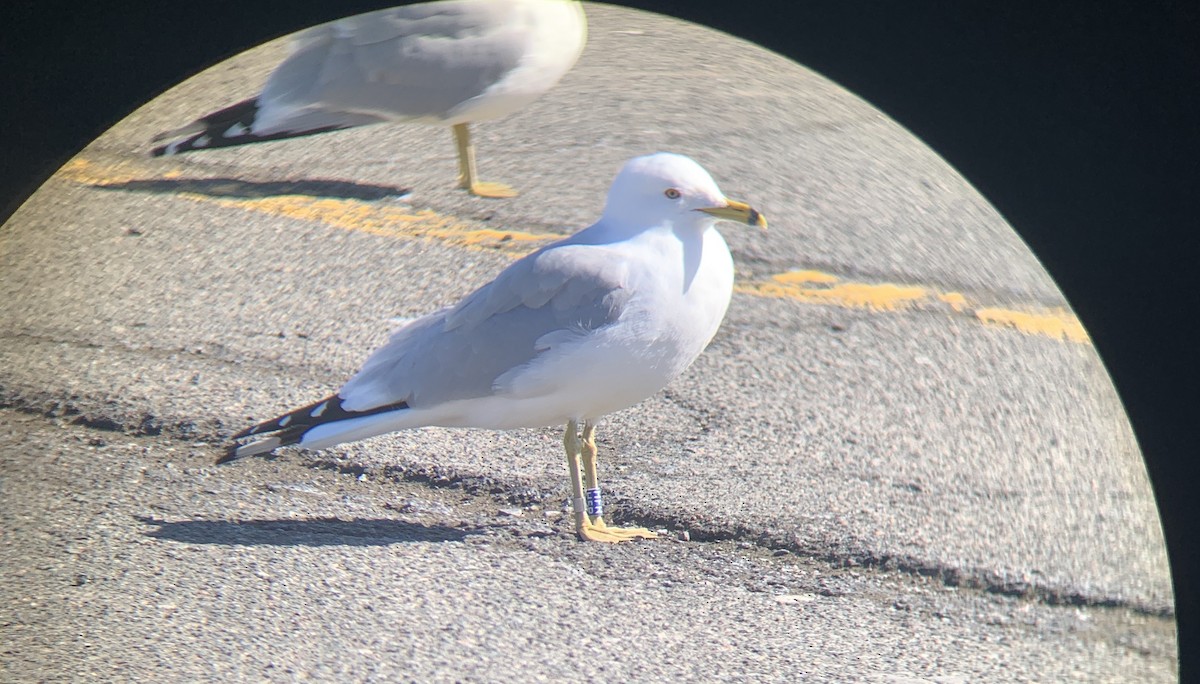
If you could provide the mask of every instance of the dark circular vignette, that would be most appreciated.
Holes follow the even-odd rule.
[[[977,187],[1028,243],[1058,284],[1091,334],[1130,415],[1159,501],[1174,576],[1183,681],[1193,670],[1198,602],[1197,545],[1191,530],[1200,525],[1190,488],[1200,477],[1195,416],[1200,384],[1193,319],[1200,311],[1200,296],[1193,281],[1197,245],[1200,85],[1200,5],[1185,2],[1125,3],[1061,2],[953,3],[846,0],[730,2],[621,0],[616,3],[702,23],[763,45],[831,78],[913,131]],[[313,0],[271,5],[212,0],[201,4],[160,4],[116,11],[106,4],[10,3],[0,7],[0,76],[7,106],[0,109],[0,219],[5,219],[60,165],[118,120],[184,78],[253,45],[325,20],[400,3],[354,0],[334,4]]]

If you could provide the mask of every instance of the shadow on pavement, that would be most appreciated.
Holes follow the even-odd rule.
[[[136,179],[120,182],[91,184],[97,189],[166,194],[199,194],[207,196],[240,199],[259,199],[269,197],[293,195],[371,201],[404,196],[412,193],[410,188],[324,179],[285,181],[249,181],[231,178],[188,179],[184,178],[161,179]]]
[[[290,520],[260,520],[226,521],[194,520],[171,522],[135,516],[142,523],[158,527],[146,532],[146,536],[186,543],[253,546],[264,545],[289,546],[378,546],[400,543],[460,541],[474,532],[440,525],[428,525],[389,519],[358,519],[344,520],[329,518]]]

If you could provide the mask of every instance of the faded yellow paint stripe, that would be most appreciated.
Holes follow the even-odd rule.
[[[399,207],[377,206],[362,201],[301,196],[282,196],[254,199],[214,198],[202,195],[184,194],[191,199],[212,202],[221,206],[240,208],[268,214],[313,221],[337,228],[387,237],[414,239],[430,239],[447,244],[476,249],[499,249],[523,253],[528,251],[532,245],[561,237],[554,235],[480,228],[451,216],[443,216],[431,210],[412,210]]]
[[[926,287],[888,283],[841,282],[838,276],[814,270],[796,270],[774,275],[765,281],[737,284],[736,291],[757,296],[792,299],[801,302],[889,312],[917,309],[942,309],[954,315],[966,315],[986,325],[1011,328],[1024,333],[1083,343],[1091,343],[1082,323],[1068,311],[1061,309],[1019,311],[1011,309],[973,305],[961,292],[937,292]]]
[[[383,206],[352,199],[322,198],[305,195],[280,195],[258,198],[221,197],[185,191],[175,195],[193,201],[316,222],[340,229],[363,232],[374,235],[406,239],[428,239],[471,249],[500,250],[518,255],[525,253],[537,244],[557,239],[558,235],[482,228],[452,216],[443,216],[431,210],[413,210],[405,207]],[[100,187],[148,179],[136,163],[122,162],[101,164],[77,157],[63,166],[56,174],[71,181]],[[182,173],[174,169],[162,174],[157,179],[181,179]]]
[[[942,293],[937,296],[939,300],[947,304],[956,312],[964,311],[967,307],[967,300],[963,294],[955,292]]]
[[[793,285],[803,283],[829,283],[836,282],[838,278],[830,274],[814,270],[797,270],[771,276],[774,282],[786,285]]]
[[[133,163],[114,163],[101,165],[80,157],[75,157],[59,168],[55,175],[64,179],[84,184],[122,183],[137,179],[139,175]]]
[[[975,309],[974,314],[977,319],[988,325],[1009,326],[1028,334],[1035,334],[1082,343],[1090,343],[1090,338],[1080,321],[1068,312],[1060,309],[1037,313],[1023,312],[998,308]]]
[[[781,274],[770,281],[739,286],[739,291],[766,297],[789,298],[811,303],[829,304],[850,307],[867,308],[884,311],[892,311],[907,308],[926,297],[926,290],[920,287],[889,284],[841,283],[823,287],[802,287],[791,283],[797,282],[786,274]],[[820,282],[831,283],[837,280],[835,276],[824,274],[829,280],[818,281],[807,279],[798,282]]]

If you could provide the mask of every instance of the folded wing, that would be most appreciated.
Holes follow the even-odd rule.
[[[360,371],[338,391],[346,410],[360,411],[403,402],[415,410],[449,401],[489,396],[498,391],[497,380],[502,376],[511,379],[537,363],[541,355],[552,353],[557,346],[578,340],[619,320],[628,299],[625,265],[597,246],[584,247],[560,243],[532,254],[514,263],[495,280],[469,295],[457,305],[416,320],[395,332],[389,342],[370,356]]]

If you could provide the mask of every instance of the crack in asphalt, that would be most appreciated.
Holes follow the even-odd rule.
[[[639,504],[614,492],[605,498],[610,510],[619,517],[647,526],[687,532],[691,542],[747,542],[766,549],[784,551],[841,568],[867,568],[935,579],[948,586],[1036,601],[1050,605],[1123,609],[1151,617],[1174,618],[1175,612],[1172,605],[1158,605],[1125,596],[1059,585],[1023,575],[1015,579],[1003,571],[974,567],[962,567],[933,560],[857,547],[835,548],[799,538],[794,532],[759,528],[740,523],[705,520],[699,522],[665,510]],[[86,404],[112,404],[112,399],[47,394],[33,397],[0,384],[0,407],[62,420],[90,429],[144,436],[163,436],[183,441],[224,442],[231,433],[218,418],[203,421],[165,417],[135,410],[127,413],[89,408]],[[561,497],[559,491],[548,492],[537,487],[439,465],[416,466],[394,465],[375,467],[318,457],[308,462],[308,467],[354,476],[366,475],[438,488],[456,489],[475,496],[486,496],[511,505],[543,504]],[[692,415],[696,409],[675,398],[668,398]]]

